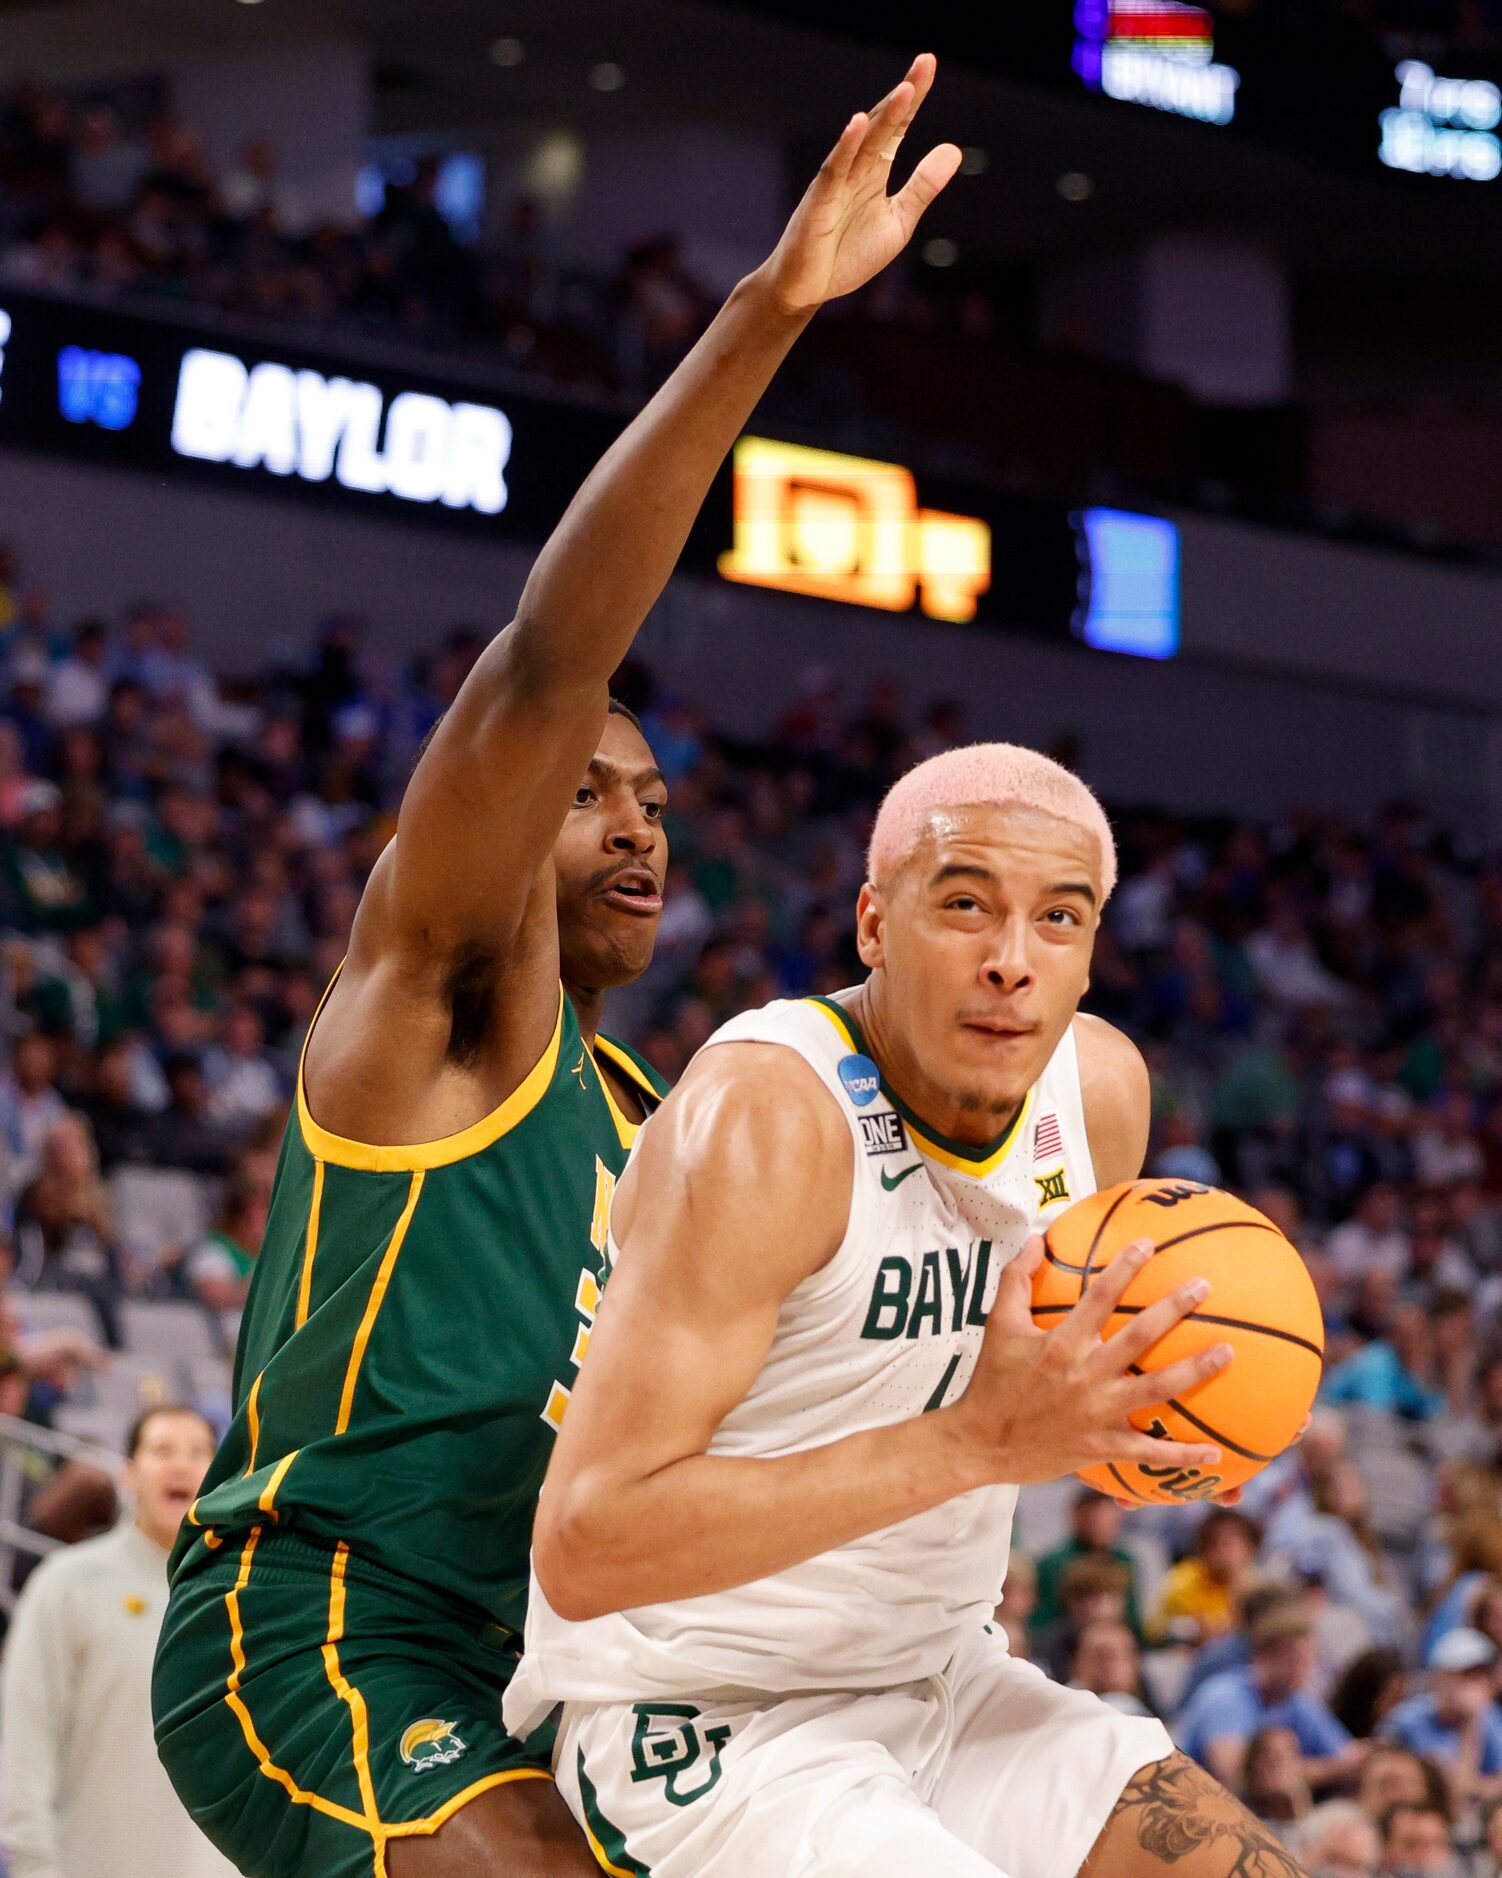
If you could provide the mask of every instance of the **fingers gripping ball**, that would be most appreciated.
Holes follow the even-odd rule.
[[[1080,1469],[1080,1479],[1119,1499],[1171,1504],[1208,1498],[1251,1479],[1292,1442],[1313,1402],[1321,1376],[1325,1329],[1314,1285],[1296,1248],[1265,1216],[1228,1193],[1185,1180],[1132,1181],[1088,1197],[1051,1222],[1034,1284],[1032,1318],[1043,1329],[1057,1324],[1116,1255],[1135,1240],[1150,1239],[1158,1250],[1128,1288],[1104,1331],[1107,1339],[1140,1312],[1191,1279],[1202,1276],[1213,1286],[1205,1302],[1150,1349],[1140,1367],[1149,1372],[1225,1341],[1236,1351],[1228,1367],[1181,1397],[1131,1417],[1144,1432],[1179,1441],[1212,1441],[1222,1449],[1222,1462],[1211,1473],[1122,1462]]]

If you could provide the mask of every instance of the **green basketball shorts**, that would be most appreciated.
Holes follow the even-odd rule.
[[[260,1878],[386,1878],[386,1847],[395,1838],[431,1833],[482,1791],[509,1781],[550,1778],[551,1730],[542,1730],[524,1745],[505,1732],[500,1698],[518,1659],[512,1633],[350,1554],[264,1527],[225,1540],[215,1558],[181,1575],[172,1592],[156,1659],[153,1696],[157,1749],[178,1793],[199,1826],[235,1865]]]

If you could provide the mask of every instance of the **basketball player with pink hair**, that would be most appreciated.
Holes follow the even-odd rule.
[[[1050,760],[1013,745],[981,745],[933,758],[897,783],[879,814],[856,914],[865,981],[835,998],[777,1002],[726,1023],[643,1131],[612,1211],[608,1289],[540,1500],[525,1659],[505,1698],[507,1726],[521,1732],[562,1701],[554,1774],[605,1871],[665,1878],[1072,1878],[1297,1878],[1297,1865],[1224,1789],[1178,1753],[1160,1722],[1123,1714],[1012,1659],[992,1613],[1001,1595],[1017,1488],[1106,1460],[1210,1468],[1216,1448],[1147,1438],[1128,1417],[1207,1379],[1231,1358],[1223,1344],[1143,1378],[1135,1363],[1210,1291],[1194,1280],[1103,1341],[1108,1315],[1152,1249],[1141,1242],[1113,1262],[1056,1330],[1035,1330],[1028,1309],[1043,1223],[1086,1193],[1139,1175],[1148,1137],[1149,1086],[1141,1056],[1120,1032],[1077,1011],[1116,863],[1109,823],[1087,787]]]

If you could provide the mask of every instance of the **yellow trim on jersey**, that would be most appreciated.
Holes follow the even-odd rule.
[[[305,1040],[298,1070],[296,1104],[303,1143],[312,1157],[342,1167],[368,1172],[421,1172],[449,1166],[485,1150],[523,1120],[543,1098],[555,1074],[562,1036],[564,993],[560,982],[557,1018],[549,1044],[518,1087],[490,1114],[460,1132],[419,1144],[385,1145],[364,1143],[336,1135],[318,1125],[311,1115],[306,1094],[304,1069],[307,1045]],[[324,994],[325,1002],[338,975]],[[316,1012],[308,1037],[318,1019]]]
[[[389,1245],[379,1267],[362,1320],[356,1334],[344,1382],[334,1434],[339,1436],[346,1432],[351,1417],[355,1389],[361,1364],[396,1263],[422,1191],[425,1177],[423,1170],[413,1172],[405,1205],[393,1231]]]
[[[845,1020],[830,1005],[819,1000],[810,998],[805,1001],[825,1018],[842,1038],[849,1050],[855,1053],[860,1053],[856,1039]]]
[[[247,1420],[250,1437],[250,1457],[245,1473],[245,1478],[255,1471],[257,1450],[259,1441],[260,1427],[258,1408],[258,1397],[263,1373],[258,1373],[252,1385],[247,1401]]]
[[[279,1516],[275,1508],[275,1499],[288,1471],[300,1452],[299,1448],[283,1456],[277,1464],[258,1501],[258,1509],[276,1520]]]
[[[920,1152],[944,1166],[972,1178],[982,1179],[990,1175],[1008,1158],[1033,1107],[1035,1091],[1029,1090],[1021,1108],[1008,1131],[993,1152],[982,1161],[976,1161],[955,1154],[930,1138],[907,1116],[903,1116],[904,1128]]]
[[[481,1778],[451,1798],[436,1812],[420,1819],[385,1824],[382,1835],[387,1839],[435,1833],[457,1811],[487,1790],[510,1782],[533,1779],[552,1780],[553,1776],[547,1769],[526,1767],[507,1770]]]
[[[622,1147],[629,1152],[633,1146],[642,1125],[630,1121],[620,1107],[607,1079],[602,1073],[594,1050],[586,1043],[585,1048],[589,1056]],[[615,1054],[610,1054],[610,1061],[616,1062]]]
[[[606,1036],[597,1034],[595,1042],[596,1052],[605,1056],[612,1064],[623,1072],[632,1083],[646,1094],[654,1106],[660,1104],[664,1098],[633,1058],[619,1045]]]
[[[381,1833],[381,1822],[369,1762],[369,1719],[364,1699],[343,1674],[337,1646],[343,1638],[346,1602],[345,1575],[349,1549],[346,1542],[336,1544],[330,1579],[328,1635],[321,1649],[326,1675],[337,1696],[350,1709],[353,1737],[352,1750],[358,1787],[364,1813],[374,1835]]]
[[[386,1845],[391,1838],[432,1835],[467,1804],[489,1789],[515,1781],[535,1779],[552,1781],[553,1775],[546,1768],[515,1768],[482,1777],[454,1795],[433,1813],[413,1820],[388,1823],[381,1818],[369,1762],[369,1718],[363,1696],[344,1676],[337,1649],[345,1633],[347,1542],[337,1544],[331,1573],[328,1629],[322,1652],[326,1675],[337,1696],[349,1706],[352,1720],[354,1765],[363,1808],[361,1814],[298,1786],[293,1776],[272,1761],[239,1690],[247,1664],[244,1626],[239,1600],[248,1583],[262,1527],[252,1528],[242,1554],[237,1579],[225,1600],[230,1623],[231,1666],[224,1699],[236,1717],[247,1746],[257,1762],[259,1773],[280,1785],[294,1803],[305,1805],[368,1835],[372,1843],[373,1878],[386,1878]]]
[[[299,1787],[291,1774],[271,1761],[269,1751],[258,1735],[248,1709],[239,1691],[246,1664],[243,1622],[238,1599],[249,1583],[253,1560],[262,1529],[254,1527],[242,1552],[237,1580],[225,1599],[230,1625],[231,1670],[226,1683],[225,1701],[236,1717],[247,1746],[263,1775],[281,1785],[294,1803],[305,1805],[366,1833],[371,1829],[362,1815]]]
[[[295,1318],[295,1328],[300,1329],[305,1323],[309,1313],[313,1271],[316,1254],[325,1174],[325,1161],[315,1158],[313,1185],[306,1231],[305,1246]]]
[[[1011,1125],[991,1153],[982,1159],[969,1158],[955,1153],[935,1140],[918,1125],[906,1111],[902,1113],[903,1125],[919,1151],[925,1156],[952,1170],[977,1179],[985,1179],[1003,1163],[1015,1145],[1034,1104],[1034,1090],[1030,1089]],[[804,1000],[822,1014],[855,1054],[864,1054],[861,1044],[845,1020],[829,1004],[817,999]]]
[[[613,1878],[632,1878],[632,1874],[614,1863],[609,1857],[586,1819],[583,1827],[590,1850],[601,1869]]]

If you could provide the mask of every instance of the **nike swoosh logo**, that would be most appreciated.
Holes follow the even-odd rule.
[[[892,1191],[912,1174],[921,1170],[923,1163],[919,1162],[912,1164],[901,1170],[894,1176],[889,1176],[886,1170],[882,1168],[880,1176],[883,1188],[888,1191]]]

